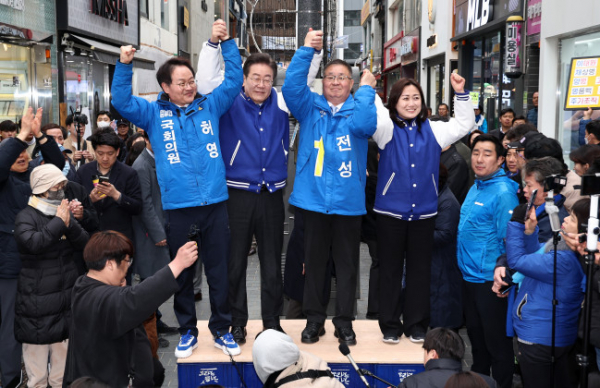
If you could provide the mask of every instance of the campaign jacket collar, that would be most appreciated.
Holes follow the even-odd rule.
[[[164,92],[160,92],[157,101],[159,105],[173,109],[173,107],[179,107],[170,101],[168,94]],[[206,100],[206,96],[199,94],[201,93],[197,93],[193,101],[186,107],[181,109],[187,112],[192,106],[195,111],[197,106]]]
[[[336,114],[345,113],[346,113],[353,110],[354,108],[354,100],[352,95],[351,93],[340,109]],[[331,109],[325,97],[321,95],[319,98],[315,99],[315,103],[320,109],[325,110],[331,112]]]
[[[502,168],[498,168],[500,169],[489,178],[490,179],[484,180],[476,179],[475,182],[478,186],[476,187],[485,186],[496,181],[498,178],[506,176],[505,172]]]

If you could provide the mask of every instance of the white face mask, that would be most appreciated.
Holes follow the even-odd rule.
[[[102,121],[98,122],[97,123],[97,127],[100,128],[106,128],[110,126],[110,122]]]

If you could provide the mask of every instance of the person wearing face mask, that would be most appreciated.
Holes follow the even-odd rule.
[[[103,111],[98,111],[96,123],[98,129],[105,128],[107,128],[111,126],[112,118],[112,114],[108,111]]]
[[[61,387],[63,378],[68,344],[71,299],[71,292],[78,274],[73,258],[74,251],[83,249],[89,238],[88,234],[71,214],[68,200],[65,197],[66,178],[55,165],[45,164],[33,169],[30,176],[32,194],[29,198],[27,207],[17,215],[15,223],[15,237],[22,264],[19,275],[15,309],[15,338],[23,344],[23,358],[29,381],[28,386],[44,386]]]
[[[428,120],[422,88],[416,81],[406,78],[395,83],[391,91],[388,105],[389,113],[385,122],[378,122],[377,132],[373,136],[380,149],[377,190],[374,211],[378,213],[377,220],[378,252],[380,271],[380,310],[379,325],[383,335],[383,342],[396,345],[403,334],[414,342],[423,342],[430,320],[430,285],[432,252],[434,244],[435,219],[438,209],[439,184],[438,180],[441,151],[467,134],[475,124],[475,116],[469,94],[464,91],[465,79],[457,74],[452,74],[450,80],[456,94],[455,105],[455,119],[446,122]],[[401,281],[404,269],[406,261],[406,287],[403,291]],[[401,302],[403,292],[405,304]]]
[[[15,302],[17,287],[17,278],[21,269],[21,261],[19,257],[14,232],[15,219],[18,213],[27,206],[28,199],[31,194],[31,188],[29,178],[32,169],[27,152],[27,144],[25,140],[33,132],[42,154],[47,161],[62,169],[65,162],[62,154],[53,139],[42,134],[40,130],[40,124],[42,112],[40,108],[34,118],[33,109],[29,107],[21,122],[21,132],[15,137],[4,140],[0,146],[0,205],[2,209],[0,215],[0,369],[2,373],[2,386],[17,386],[21,378],[21,346],[15,339],[14,330]]]

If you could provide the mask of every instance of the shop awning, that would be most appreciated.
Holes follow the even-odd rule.
[[[98,61],[105,63],[114,65],[120,56],[120,48],[118,47],[96,41],[92,39],[80,37],[76,35],[70,34],[70,37],[73,38],[81,43],[89,46],[96,56]],[[154,60],[149,59],[137,51],[134,58],[133,63],[133,67],[150,70],[155,70],[154,64]]]

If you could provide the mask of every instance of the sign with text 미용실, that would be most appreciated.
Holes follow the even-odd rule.
[[[572,58],[565,103],[565,110],[583,110],[589,107],[596,108],[600,108],[600,57],[581,57],[579,58]]]

